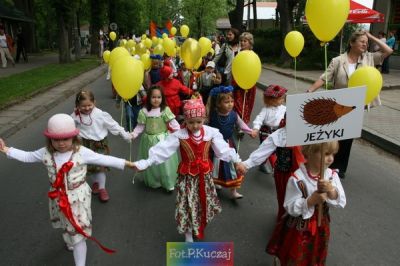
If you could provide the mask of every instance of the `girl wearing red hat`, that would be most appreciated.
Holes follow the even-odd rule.
[[[224,140],[219,130],[205,125],[206,111],[201,99],[186,100],[184,105],[185,127],[173,133],[150,149],[148,159],[138,161],[134,163],[135,167],[139,170],[143,170],[154,164],[158,165],[170,158],[176,151],[179,148],[182,159],[178,167],[178,177],[176,187],[177,192],[175,216],[178,232],[185,235],[185,242],[193,242],[193,235],[200,239],[204,238],[204,230],[207,224],[213,219],[215,215],[221,212],[221,206],[213,183],[212,172],[213,166],[209,156],[210,154],[210,149],[213,149],[215,156],[222,160],[227,161],[240,162],[239,156],[234,149],[230,147]]]
[[[4,141],[0,138],[0,151],[6,154],[8,158],[15,159],[25,163],[41,162],[46,166],[51,186],[48,193],[49,201],[50,218],[54,228],[59,228],[63,230],[63,238],[69,250],[73,250],[75,264],[80,266],[85,265],[87,249],[86,240],[88,238],[96,242],[102,249],[108,253],[115,252],[101,245],[98,240],[92,237],[91,190],[89,186],[86,182],[87,164],[93,164],[121,169],[134,166],[131,162],[119,158],[98,154],[85,147],[81,146],[78,137],[79,131],[75,126],[74,120],[68,114],[56,114],[49,119],[47,129],[43,132],[47,139],[47,143],[46,147],[30,152],[25,151],[10,147],[7,147]]]
[[[156,85],[161,87],[166,98],[167,105],[171,110],[174,115],[178,117],[181,113],[181,109],[182,103],[180,98],[180,94],[184,94],[189,96],[194,93],[191,89],[185,86],[178,80],[173,77],[173,72],[171,67],[165,65],[161,68],[160,73],[161,80]]]
[[[283,105],[286,95],[287,89],[278,85],[269,85],[264,92],[264,102],[265,106],[261,110],[253,122],[253,126],[252,137],[255,138],[258,134],[261,143],[272,133],[279,128],[280,122],[284,117],[286,110],[286,106]],[[259,168],[261,172],[268,173],[268,174],[272,172],[271,165],[273,165],[276,159],[276,155],[272,155],[269,159],[270,165],[267,160],[266,164],[261,164]]]

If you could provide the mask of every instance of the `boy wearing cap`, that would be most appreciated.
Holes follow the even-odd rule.
[[[201,95],[204,103],[207,103],[209,94],[212,88],[216,85],[220,85],[221,83],[221,75],[217,74],[215,70],[215,62],[211,61],[209,61],[206,66],[205,71],[203,71],[198,79],[198,88]]]

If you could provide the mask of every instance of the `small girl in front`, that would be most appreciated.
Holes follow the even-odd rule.
[[[209,112],[209,124],[210,126],[218,129],[229,146],[236,149],[236,145],[234,139],[234,130],[236,126],[243,131],[251,135],[252,131],[243,121],[233,109],[234,105],[233,92],[233,86],[220,86],[214,88],[210,91]],[[214,170],[213,171],[214,183],[219,190],[223,187],[230,189],[231,197],[233,199],[239,199],[244,196],[236,191],[240,187],[243,180],[243,175],[237,174],[233,163],[221,161],[215,156],[213,159]]]
[[[221,206],[219,202],[212,178],[212,163],[209,157],[209,151],[212,148],[216,156],[222,160],[226,161],[241,162],[238,154],[224,140],[221,134],[217,129],[204,125],[206,114],[205,107],[201,99],[191,99],[184,102],[185,127],[168,136],[165,140],[160,142],[149,150],[149,158],[146,160],[141,160],[134,163],[138,170],[143,170],[154,164],[160,164],[168,159],[179,147],[181,156],[181,161],[178,168],[178,178],[176,187],[177,191],[175,217],[177,224],[177,229],[180,234],[185,234],[185,242],[193,242],[193,235],[200,239],[204,238],[204,230],[207,224],[213,219],[215,215],[221,212]]]
[[[85,181],[87,169],[87,164],[92,164],[122,169],[133,166],[132,162],[126,161],[123,159],[96,153],[91,150],[81,146],[78,138],[79,130],[75,126],[73,119],[68,114],[56,114],[49,119],[47,129],[43,132],[47,139],[47,146],[32,152],[28,152],[7,146],[1,138],[0,141],[0,151],[6,154],[8,158],[14,159],[28,163],[41,162],[46,166],[51,186],[48,193],[50,217],[53,227],[63,229],[63,238],[69,250],[73,250],[75,265],[80,266],[85,265],[87,249],[86,240],[88,238],[95,241],[103,250],[109,253],[113,253],[114,251],[106,248],[99,243],[97,239],[91,237],[92,232],[91,195],[91,190],[89,186]]]
[[[137,138],[144,130],[142,137],[141,135],[138,159],[147,159],[149,149],[164,139],[169,135],[168,130],[175,131],[180,129],[179,123],[175,120],[175,116],[166,104],[165,97],[160,86],[153,86],[147,90],[148,99],[146,103],[146,106],[139,111],[138,120],[138,124],[132,133],[133,139]],[[173,191],[176,181],[177,175],[178,157],[175,152],[167,161],[161,164],[149,167],[144,173],[144,182],[148,187],[155,188],[162,187],[168,191]]]
[[[80,132],[79,135],[81,139],[83,146],[87,147],[95,152],[108,155],[110,152],[107,137],[109,131],[114,135],[119,135],[127,141],[130,142],[132,137],[130,133],[125,131],[126,130],[117,123],[111,116],[110,114],[101,110],[96,107],[93,93],[88,90],[83,90],[76,94],[75,107],[75,112],[71,115],[75,122]],[[110,198],[105,186],[106,182],[106,177],[105,173],[108,168],[95,165],[88,165],[88,171],[92,176],[93,183],[92,188],[92,193],[96,195],[98,194],[101,201],[106,203]]]
[[[328,251],[328,245],[330,234],[330,227],[329,206],[343,208],[346,204],[346,197],[340,180],[336,171],[328,168],[332,164],[339,147],[338,141],[323,143],[324,157],[324,178],[320,180],[321,148],[321,144],[315,144],[303,146],[302,151],[307,161],[291,176],[287,184],[284,205],[288,215],[285,216],[282,233],[279,235],[274,235],[278,238],[274,241],[279,247],[274,254],[280,261],[281,265],[325,265]],[[323,212],[320,226],[317,225],[318,215],[321,210]],[[318,205],[322,206],[322,210],[319,209]]]
[[[265,106],[261,110],[253,122],[253,126],[252,137],[259,135],[260,144],[272,133],[279,128],[280,123],[284,117],[286,112],[286,108],[283,104],[285,100],[287,89],[278,85],[269,85],[264,92],[264,102]],[[272,173],[272,166],[275,164],[276,158],[275,154],[269,157],[269,162],[264,163],[259,166],[260,171],[267,173]]]

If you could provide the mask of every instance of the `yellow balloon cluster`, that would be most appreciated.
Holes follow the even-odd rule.
[[[111,52],[109,58],[109,65],[112,69],[114,67],[114,63],[121,57],[129,57],[130,55],[128,51],[125,48],[121,47],[115,47]]]
[[[162,45],[164,49],[164,51],[168,56],[172,56],[174,53],[175,43],[169,38],[164,38],[163,41],[163,45]]]
[[[238,53],[234,58],[232,62],[232,74],[234,78],[237,83],[241,88],[246,90],[252,88],[256,83],[260,76],[261,72],[261,63],[260,59],[257,54],[250,50],[246,50]]]
[[[145,70],[149,70],[151,66],[151,62],[150,55],[146,53],[141,56],[141,60],[143,63],[143,65]]]
[[[211,40],[205,37],[201,37],[199,40],[199,44],[201,49],[201,55],[202,57],[206,55],[207,55],[207,54],[210,50],[212,46]]]
[[[164,54],[164,49],[162,44],[157,44],[154,48],[153,53],[156,54],[163,56]]]
[[[112,31],[112,32],[109,33],[109,36],[112,41],[114,41],[116,38],[116,33]]]
[[[201,57],[201,49],[199,44],[195,39],[189,38],[187,39],[186,39],[182,46],[180,51],[181,55],[181,57],[185,63],[185,64],[188,69],[193,69],[196,64]]]
[[[176,32],[177,34],[177,29],[174,27],[173,26],[170,30],[170,34],[173,36],[175,36]]]
[[[144,77],[144,73],[143,64],[141,61],[129,56],[130,57],[121,57],[116,61],[112,71],[112,75],[111,79],[114,86],[117,92],[125,102],[136,95],[142,85]]]
[[[374,67],[368,66],[364,66],[366,67],[361,67],[356,70],[350,77],[348,83],[348,87],[351,88],[351,87],[366,86],[367,90],[366,91],[365,103],[366,105],[372,102],[379,94],[383,85],[383,81],[381,73]]]
[[[300,54],[303,49],[304,45],[304,38],[302,34],[300,32],[296,31],[290,31],[286,36],[284,41],[284,45],[286,49],[289,54],[290,55],[295,58],[296,57]]]
[[[341,29],[346,21],[349,14],[350,6],[350,0],[307,0],[306,4],[305,11],[306,18],[311,30],[318,39],[323,42],[328,42],[332,40],[338,33]]]

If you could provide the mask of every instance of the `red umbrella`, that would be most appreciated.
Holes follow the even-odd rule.
[[[350,10],[349,15],[347,19],[347,22],[352,23],[383,23],[384,21],[384,14],[380,13],[379,12],[364,6],[356,2],[352,1],[350,1]]]

